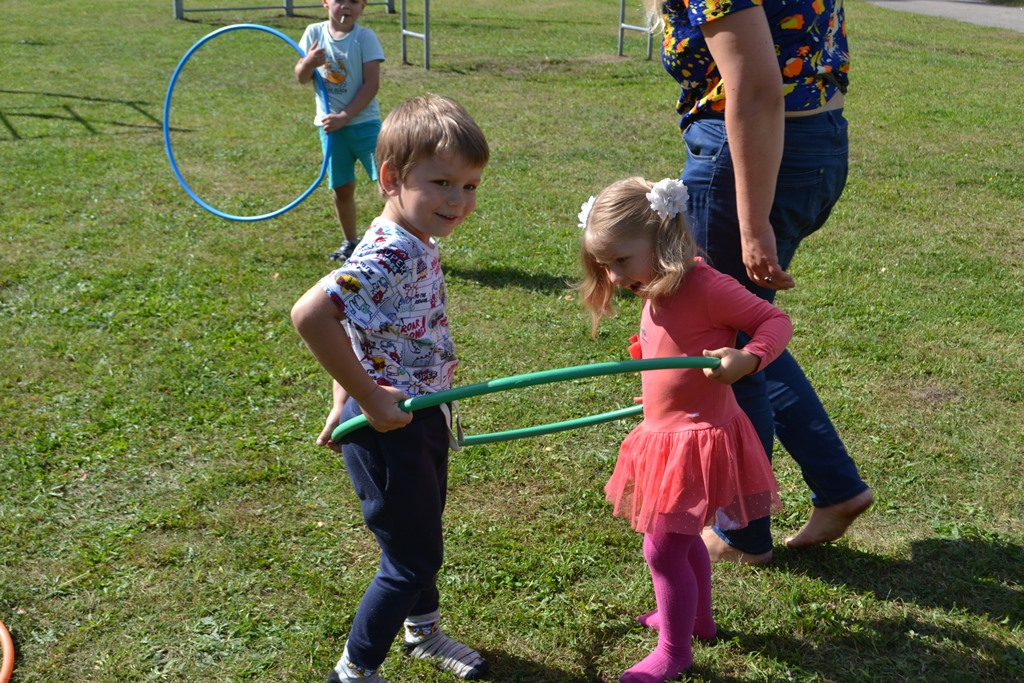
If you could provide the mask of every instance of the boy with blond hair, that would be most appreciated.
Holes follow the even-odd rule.
[[[405,398],[449,389],[457,362],[446,313],[446,291],[436,239],[446,237],[475,209],[477,188],[490,154],[483,132],[461,106],[449,98],[428,95],[403,101],[385,120],[378,140],[379,186],[387,204],[345,264],[322,279],[298,300],[291,312],[293,324],[315,357],[333,378],[333,405],[317,443],[343,453],[347,471],[361,503],[364,521],[375,536],[381,551],[380,568],[362,598],[341,658],[327,680],[331,683],[350,681],[383,682],[378,671],[397,633],[404,627],[404,647],[411,656],[427,659],[462,679],[477,679],[487,671],[487,661],[475,650],[451,639],[440,629],[437,578],[443,557],[442,514],[446,500],[448,453],[452,432],[450,407],[444,405],[408,413],[398,407]],[[340,445],[330,439],[336,426],[362,412],[370,425],[347,435]]]

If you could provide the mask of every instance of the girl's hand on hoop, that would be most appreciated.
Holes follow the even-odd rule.
[[[729,347],[724,347],[716,350],[703,350],[703,357],[718,357],[721,361],[717,368],[704,368],[703,371],[706,377],[718,382],[731,385],[739,379],[756,371],[760,364],[760,357],[743,350]]]

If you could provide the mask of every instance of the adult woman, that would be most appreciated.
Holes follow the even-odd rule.
[[[800,241],[823,225],[845,186],[847,167],[847,125],[842,113],[849,65],[842,0],[738,0],[717,3],[711,0],[647,0],[652,13],[659,7],[664,25],[662,63],[682,86],[677,110],[688,156],[682,177],[690,195],[688,213],[698,243],[714,267],[733,276],[759,296],[772,302],[777,291],[795,287],[794,278],[786,271]],[[813,495],[812,515],[801,531],[785,542],[793,549],[836,540],[871,503],[873,498],[801,368],[787,351],[765,371],[733,385],[737,399],[754,424],[770,455],[775,434],[797,462]],[[702,535],[713,559],[758,563],[771,560],[772,544],[769,520],[765,517],[738,531],[708,530]]]

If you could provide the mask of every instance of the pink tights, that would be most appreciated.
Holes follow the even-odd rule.
[[[692,665],[691,639],[695,635],[701,638],[713,638],[716,629],[711,612],[711,580],[710,561],[706,548],[698,535],[664,534],[645,534],[643,548],[652,578],[657,607],[657,611],[638,618],[643,624],[659,630],[658,646],[650,655],[623,673],[620,678],[620,683],[662,683],[676,678]]]

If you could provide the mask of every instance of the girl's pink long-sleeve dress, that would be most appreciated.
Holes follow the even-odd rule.
[[[731,386],[706,378],[701,369],[671,369],[642,372],[644,419],[623,441],[614,471],[605,487],[607,499],[614,504],[614,514],[629,520],[635,530],[645,533],[699,534],[706,525],[714,524],[725,529],[740,528],[781,508],[777,485],[768,459],[753,426],[737,404]],[[791,320],[780,309],[753,295],[733,279],[698,260],[672,295],[644,305],[639,340],[643,358],[678,356],[702,356],[704,350],[736,345],[736,330],[743,330],[753,338],[744,348],[761,358],[760,370],[783,351],[792,334]]]

